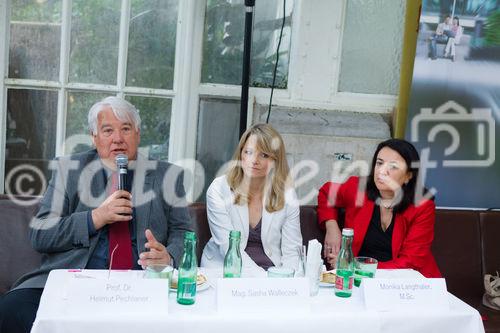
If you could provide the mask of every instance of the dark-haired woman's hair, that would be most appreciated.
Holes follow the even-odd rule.
[[[419,155],[415,147],[410,143],[404,140],[398,139],[390,139],[382,142],[378,145],[373,157],[370,174],[367,180],[367,195],[370,200],[375,201],[380,198],[380,193],[376,186],[374,179],[374,171],[378,155],[381,149],[385,147],[389,148],[395,151],[405,160],[407,167],[407,171],[411,172],[412,176],[407,184],[403,184],[401,188],[403,192],[402,194],[402,198],[398,204],[393,207],[393,213],[399,213],[405,211],[410,204],[414,203],[418,177],[420,160]],[[424,188],[424,195],[426,191]]]
[[[457,26],[460,26],[460,21],[458,17],[459,16],[454,16],[453,19],[457,20]]]

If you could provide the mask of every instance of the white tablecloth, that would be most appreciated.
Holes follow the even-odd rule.
[[[42,296],[40,306],[31,333],[87,333],[162,332],[190,332],[217,333],[230,332],[253,333],[276,332],[288,333],[297,332],[316,332],[331,331],[383,333],[427,332],[482,333],[484,330],[479,312],[449,293],[450,310],[444,311],[420,311],[378,312],[365,310],[361,289],[355,288],[351,298],[340,298],[335,296],[332,288],[320,288],[319,294],[311,299],[311,311],[292,315],[283,311],[272,311],[265,313],[242,313],[230,316],[217,313],[215,287],[216,279],[222,275],[220,271],[212,270],[205,270],[211,287],[198,293],[195,305],[185,306],[177,304],[174,292],[169,295],[169,314],[156,313],[151,308],[151,315],[131,316],[104,316],[97,313],[93,317],[71,314],[65,301],[68,282],[76,274],[106,277],[108,271],[92,271],[88,270],[78,273],[61,270],[56,270],[51,272]],[[410,270],[378,270],[377,277],[385,278],[417,278],[420,273]],[[111,273],[132,278],[139,278],[143,275],[136,271]]]

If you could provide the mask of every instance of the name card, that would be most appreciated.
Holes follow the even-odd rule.
[[[296,312],[308,311],[310,303],[309,294],[309,280],[306,278],[228,278],[217,280],[217,310],[224,313],[259,312],[265,312],[275,308],[281,311]]]
[[[67,305],[66,309],[68,314],[89,315],[93,315],[97,314],[106,316],[134,314],[135,316],[143,314],[150,315],[154,312],[164,314],[168,313],[168,304],[169,286],[168,279],[123,279],[73,278],[69,281],[66,299]]]
[[[376,279],[363,279],[361,284],[364,292],[365,305],[368,310],[385,311],[393,311],[411,309],[442,310],[449,310],[449,300],[445,280],[443,279]]]

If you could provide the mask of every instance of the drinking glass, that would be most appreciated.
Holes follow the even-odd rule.
[[[145,278],[159,278],[172,280],[173,271],[174,270],[172,266],[168,265],[155,264],[153,265],[148,265],[145,269]]]
[[[373,278],[375,275],[378,263],[376,259],[369,257],[354,257],[354,286],[359,287],[363,278]]]
[[[295,270],[292,268],[282,266],[276,267],[278,266],[273,266],[268,268],[267,273],[268,277],[273,278],[293,278],[294,276]]]
[[[296,271],[295,272],[295,277],[303,277],[305,276],[306,258],[306,254],[305,256],[306,251],[305,250],[305,246],[300,246],[296,248],[298,255],[298,266]]]

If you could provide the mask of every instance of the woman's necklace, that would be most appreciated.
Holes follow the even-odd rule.
[[[386,209],[391,210],[393,209],[394,205],[392,199],[385,199],[387,200],[381,199],[380,201],[380,205]]]

